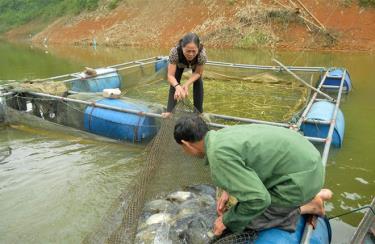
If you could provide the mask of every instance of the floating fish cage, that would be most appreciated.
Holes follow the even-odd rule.
[[[74,74],[73,76],[77,77],[77,80],[73,80],[71,83],[71,90],[77,92],[101,92],[105,89],[117,88],[121,88],[121,77],[115,68],[100,68],[95,70],[96,76],[91,76],[87,75],[83,72],[78,74]]]
[[[115,65],[94,70],[95,75],[88,76],[84,73],[76,73],[52,77],[37,81],[41,83],[51,81],[66,84],[67,90],[51,94],[38,90],[5,87],[0,93],[0,121],[6,119],[5,110],[9,108],[15,111],[23,111],[49,121],[83,130],[89,132],[114,139],[139,143],[151,140],[159,129],[162,118],[161,113],[166,109],[162,106],[140,100],[142,95],[135,100],[125,96],[117,97],[103,97],[103,91],[110,89],[122,88],[125,78],[119,72],[139,67],[143,73],[146,66],[156,73],[165,72],[168,64],[168,57],[153,57],[145,59]],[[285,75],[292,75],[300,86],[310,90],[309,99],[303,104],[303,108],[288,121],[273,121],[241,116],[226,115],[215,113],[205,113],[209,120],[208,124],[213,128],[221,128],[240,123],[252,123],[265,124],[293,129],[299,132],[312,142],[325,144],[322,153],[322,163],[326,165],[331,145],[341,147],[343,143],[345,128],[345,122],[344,115],[339,108],[343,92],[350,92],[352,88],[351,80],[348,71],[342,68],[309,67],[285,66],[278,62],[279,65],[273,66],[229,63],[223,62],[209,61],[205,64],[210,67],[219,67],[225,69],[233,69],[239,73],[250,70],[270,72]],[[316,218],[316,229],[302,216],[298,223],[297,232],[289,233],[275,228],[260,232],[256,243],[269,243],[279,239],[281,243],[329,243],[331,236],[329,223],[321,218]],[[304,72],[315,74],[319,77],[314,85],[307,82],[295,73]],[[245,77],[238,86],[247,86],[249,78]],[[218,74],[229,82],[234,76]],[[272,84],[279,84],[280,80],[272,80]],[[251,81],[255,84],[259,81],[253,77]],[[258,86],[263,88],[268,86],[262,84]],[[230,98],[224,94],[224,99]],[[253,109],[249,106],[248,111]],[[295,87],[295,82],[291,85]]]

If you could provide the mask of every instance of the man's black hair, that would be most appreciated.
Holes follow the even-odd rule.
[[[178,119],[175,126],[174,131],[174,137],[176,141],[178,144],[182,144],[182,140],[190,142],[196,142],[202,140],[206,134],[209,130],[207,125],[206,123],[200,116],[196,115],[190,115],[188,116],[184,116]]]

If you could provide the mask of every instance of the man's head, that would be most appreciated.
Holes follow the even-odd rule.
[[[174,131],[174,137],[177,143],[181,145],[185,151],[187,153],[193,156],[204,157],[204,138],[209,129],[205,122],[200,116],[196,115],[190,115],[188,116],[184,116],[179,119],[176,123]]]

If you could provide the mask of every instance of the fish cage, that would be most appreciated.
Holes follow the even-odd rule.
[[[30,81],[5,84],[0,91],[0,119],[7,123],[28,123],[20,118],[23,114],[34,115],[36,118],[71,127],[114,139],[140,143],[147,142],[144,164],[141,169],[132,191],[121,194],[109,211],[96,231],[85,238],[85,243],[100,242],[124,243],[130,235],[131,243],[136,237],[138,221],[145,203],[164,193],[183,189],[185,185],[210,184],[208,169],[200,160],[192,159],[184,155],[173,139],[172,133],[176,117],[195,111],[189,99],[178,103],[175,110],[174,119],[163,118],[167,101],[169,86],[167,80],[168,57],[159,56],[133,61],[96,69],[93,75],[88,76],[80,72]],[[207,61],[203,77],[205,89],[204,111],[203,115],[211,129],[218,129],[233,125],[253,123],[283,127],[293,129],[315,144],[322,144],[322,163],[326,165],[331,145],[339,147],[343,144],[345,123],[343,114],[339,107],[344,92],[350,92],[352,85],[348,71],[342,68],[287,66],[274,59],[275,66],[267,65],[242,64],[214,61]],[[259,242],[251,235],[249,240],[265,244],[269,238],[290,238],[287,243],[329,243],[330,233],[329,225],[322,218],[313,218],[310,222],[302,218],[299,223],[299,230],[296,237],[277,229],[257,234]],[[104,97],[103,89],[119,88],[123,94],[119,97]],[[210,201],[210,197],[199,192],[194,195],[206,203]],[[167,172],[182,172],[176,176]],[[176,160],[183,163],[176,165]],[[319,239],[323,242],[313,242]]]

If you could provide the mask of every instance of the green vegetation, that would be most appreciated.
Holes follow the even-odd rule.
[[[115,9],[118,5],[118,3],[122,0],[110,0],[110,1],[107,6],[108,6],[108,7],[110,10]]]
[[[367,7],[375,7],[375,0],[359,0],[359,4],[362,6]]]
[[[274,35],[270,31],[266,29],[267,30],[253,30],[249,33],[246,34],[236,45],[237,47],[242,48],[249,48],[256,47],[273,44],[276,41]]]
[[[76,15],[83,11],[90,11],[95,10],[98,6],[99,0],[63,0],[65,1],[57,0],[0,0],[0,32],[4,32],[12,28],[23,24],[38,18],[44,20],[49,20],[65,15]]]

